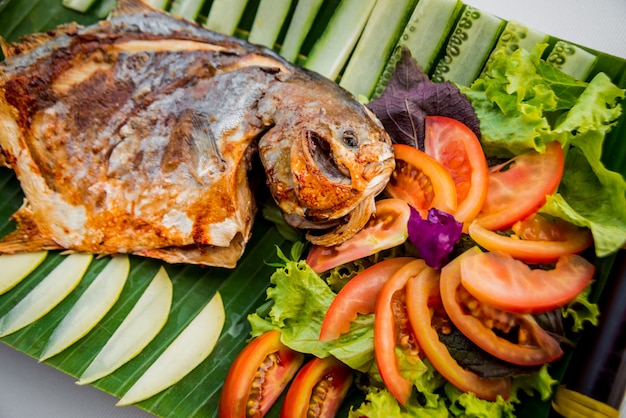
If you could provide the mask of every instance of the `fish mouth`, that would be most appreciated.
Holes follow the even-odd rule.
[[[321,135],[313,131],[307,131],[306,138],[306,148],[313,163],[326,178],[333,182],[343,184],[351,184],[350,172],[346,166],[338,163],[334,156],[329,142]]]

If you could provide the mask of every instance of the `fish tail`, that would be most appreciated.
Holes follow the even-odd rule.
[[[51,239],[43,234],[32,217],[25,204],[11,218],[18,222],[17,229],[0,239],[0,254],[11,254],[21,252],[28,252],[46,250],[57,250],[64,249]]]

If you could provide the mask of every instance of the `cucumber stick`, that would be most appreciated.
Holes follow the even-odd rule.
[[[145,2],[158,9],[160,9],[165,10],[168,4],[169,0],[144,0]]]
[[[313,46],[309,55],[304,64],[305,68],[316,72],[330,79],[336,80],[353,50],[375,5],[377,0],[343,0],[337,7],[322,35]]]
[[[401,46],[409,49],[413,57],[423,70],[428,73],[438,53],[448,36],[463,6],[461,0],[420,0],[414,10],[398,41],[397,46],[386,66],[375,88],[374,96],[378,96],[382,93],[393,74],[398,60],[401,55]]]
[[[341,78],[340,85],[357,97],[362,96],[369,99],[375,87],[377,81],[415,6],[417,0],[378,0],[375,5],[352,55]]]
[[[205,0],[173,0],[170,10],[169,10],[171,14],[179,16],[192,21],[196,19]],[[162,0],[158,0],[162,2],[167,2]]]
[[[273,48],[290,9],[292,0],[261,0],[252,25],[248,39],[252,43],[258,44]]]
[[[62,5],[67,8],[80,12],[85,12],[90,8],[93,3],[95,3],[95,0],[63,0]]]
[[[280,50],[280,54],[286,59],[290,61],[295,62],[306,37],[311,28],[321,6],[324,0],[298,0],[295,10],[287,30],[283,44]]]
[[[214,0],[207,18],[206,24],[205,24],[208,29],[228,35],[233,35],[242,17],[244,11],[247,4],[247,0]]]
[[[468,86],[478,76],[489,56],[505,24],[505,21],[490,14],[472,7],[466,6],[449,39],[445,49],[445,54],[439,61],[434,69],[431,79],[435,82],[449,81]]]
[[[116,4],[116,0],[102,0],[99,4],[96,9],[96,14],[98,18],[103,19],[107,17]]]
[[[546,61],[555,67],[574,78],[580,80],[586,80],[590,73],[596,61],[595,55],[575,45],[565,41],[557,41],[547,58]]]

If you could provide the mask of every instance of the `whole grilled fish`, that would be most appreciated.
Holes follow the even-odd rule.
[[[17,44],[2,44],[6,59],[0,66],[0,162],[14,170],[26,197],[22,206],[13,216],[19,227],[0,241],[0,254],[56,248],[100,254],[131,253],[172,262],[234,267],[249,238],[256,207],[247,178],[253,156],[258,151],[272,196],[291,225],[318,232],[307,234],[311,241],[328,245],[341,242],[363,227],[374,210],[374,197],[384,188],[395,164],[389,138],[374,115],[333,82],[291,64],[268,49],[210,31],[147,6],[139,0],[121,0],[109,19],[84,28],[70,23],[45,34],[30,35]]]

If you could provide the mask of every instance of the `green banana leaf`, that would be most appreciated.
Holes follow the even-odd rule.
[[[275,246],[280,246],[286,253],[288,245],[272,225],[259,216],[256,221],[251,242],[235,270],[179,265],[164,265],[174,284],[173,304],[169,319],[162,331],[139,355],[109,376],[95,382],[93,386],[120,398],[218,290],[223,298],[227,317],[223,332],[213,353],[179,383],[159,394],[136,405],[155,415],[166,417],[216,416],[221,386],[230,364],[246,342],[250,330],[245,316],[265,302],[265,293],[273,268],[266,263],[277,261]],[[79,376],[130,310],[162,263],[137,257],[131,257],[131,272],[127,283],[118,301],[112,309],[92,331],[66,350],[45,362],[73,377]],[[97,21],[96,11],[99,1],[85,15],[62,7],[61,0],[0,0],[0,36],[9,41],[16,41],[23,35],[51,29],[62,23],[76,22],[85,26]],[[94,261],[80,284],[66,299],[43,318],[15,333],[1,339],[2,342],[30,356],[38,357],[55,327],[107,262],[107,257]],[[21,206],[23,197],[19,184],[11,170],[0,167],[0,237],[8,233],[16,227],[9,217]],[[4,314],[32,289],[62,259],[63,255],[52,252],[36,270],[11,291],[0,297],[0,315]],[[623,115],[620,121],[607,138],[604,156],[606,166],[626,176],[626,147],[620,139],[626,137],[626,119]],[[594,51],[598,58],[591,75],[601,71],[607,73],[622,88],[626,87],[626,61],[612,56]],[[599,272],[591,299],[597,302],[609,279],[615,256],[595,261]],[[533,398],[524,403],[518,411],[521,417],[544,417],[550,414],[550,403]],[[323,22],[327,20],[337,1],[325,1],[310,37],[320,33]],[[557,363],[550,369],[554,377],[561,379],[565,374],[571,354]],[[242,23],[242,30],[251,21],[257,2],[251,1]],[[357,403],[361,398],[356,391],[348,399]],[[269,415],[278,416],[278,407],[274,407]],[[343,407],[344,416],[350,406]],[[209,2],[201,9],[206,12]],[[312,42],[309,38],[304,48]]]

